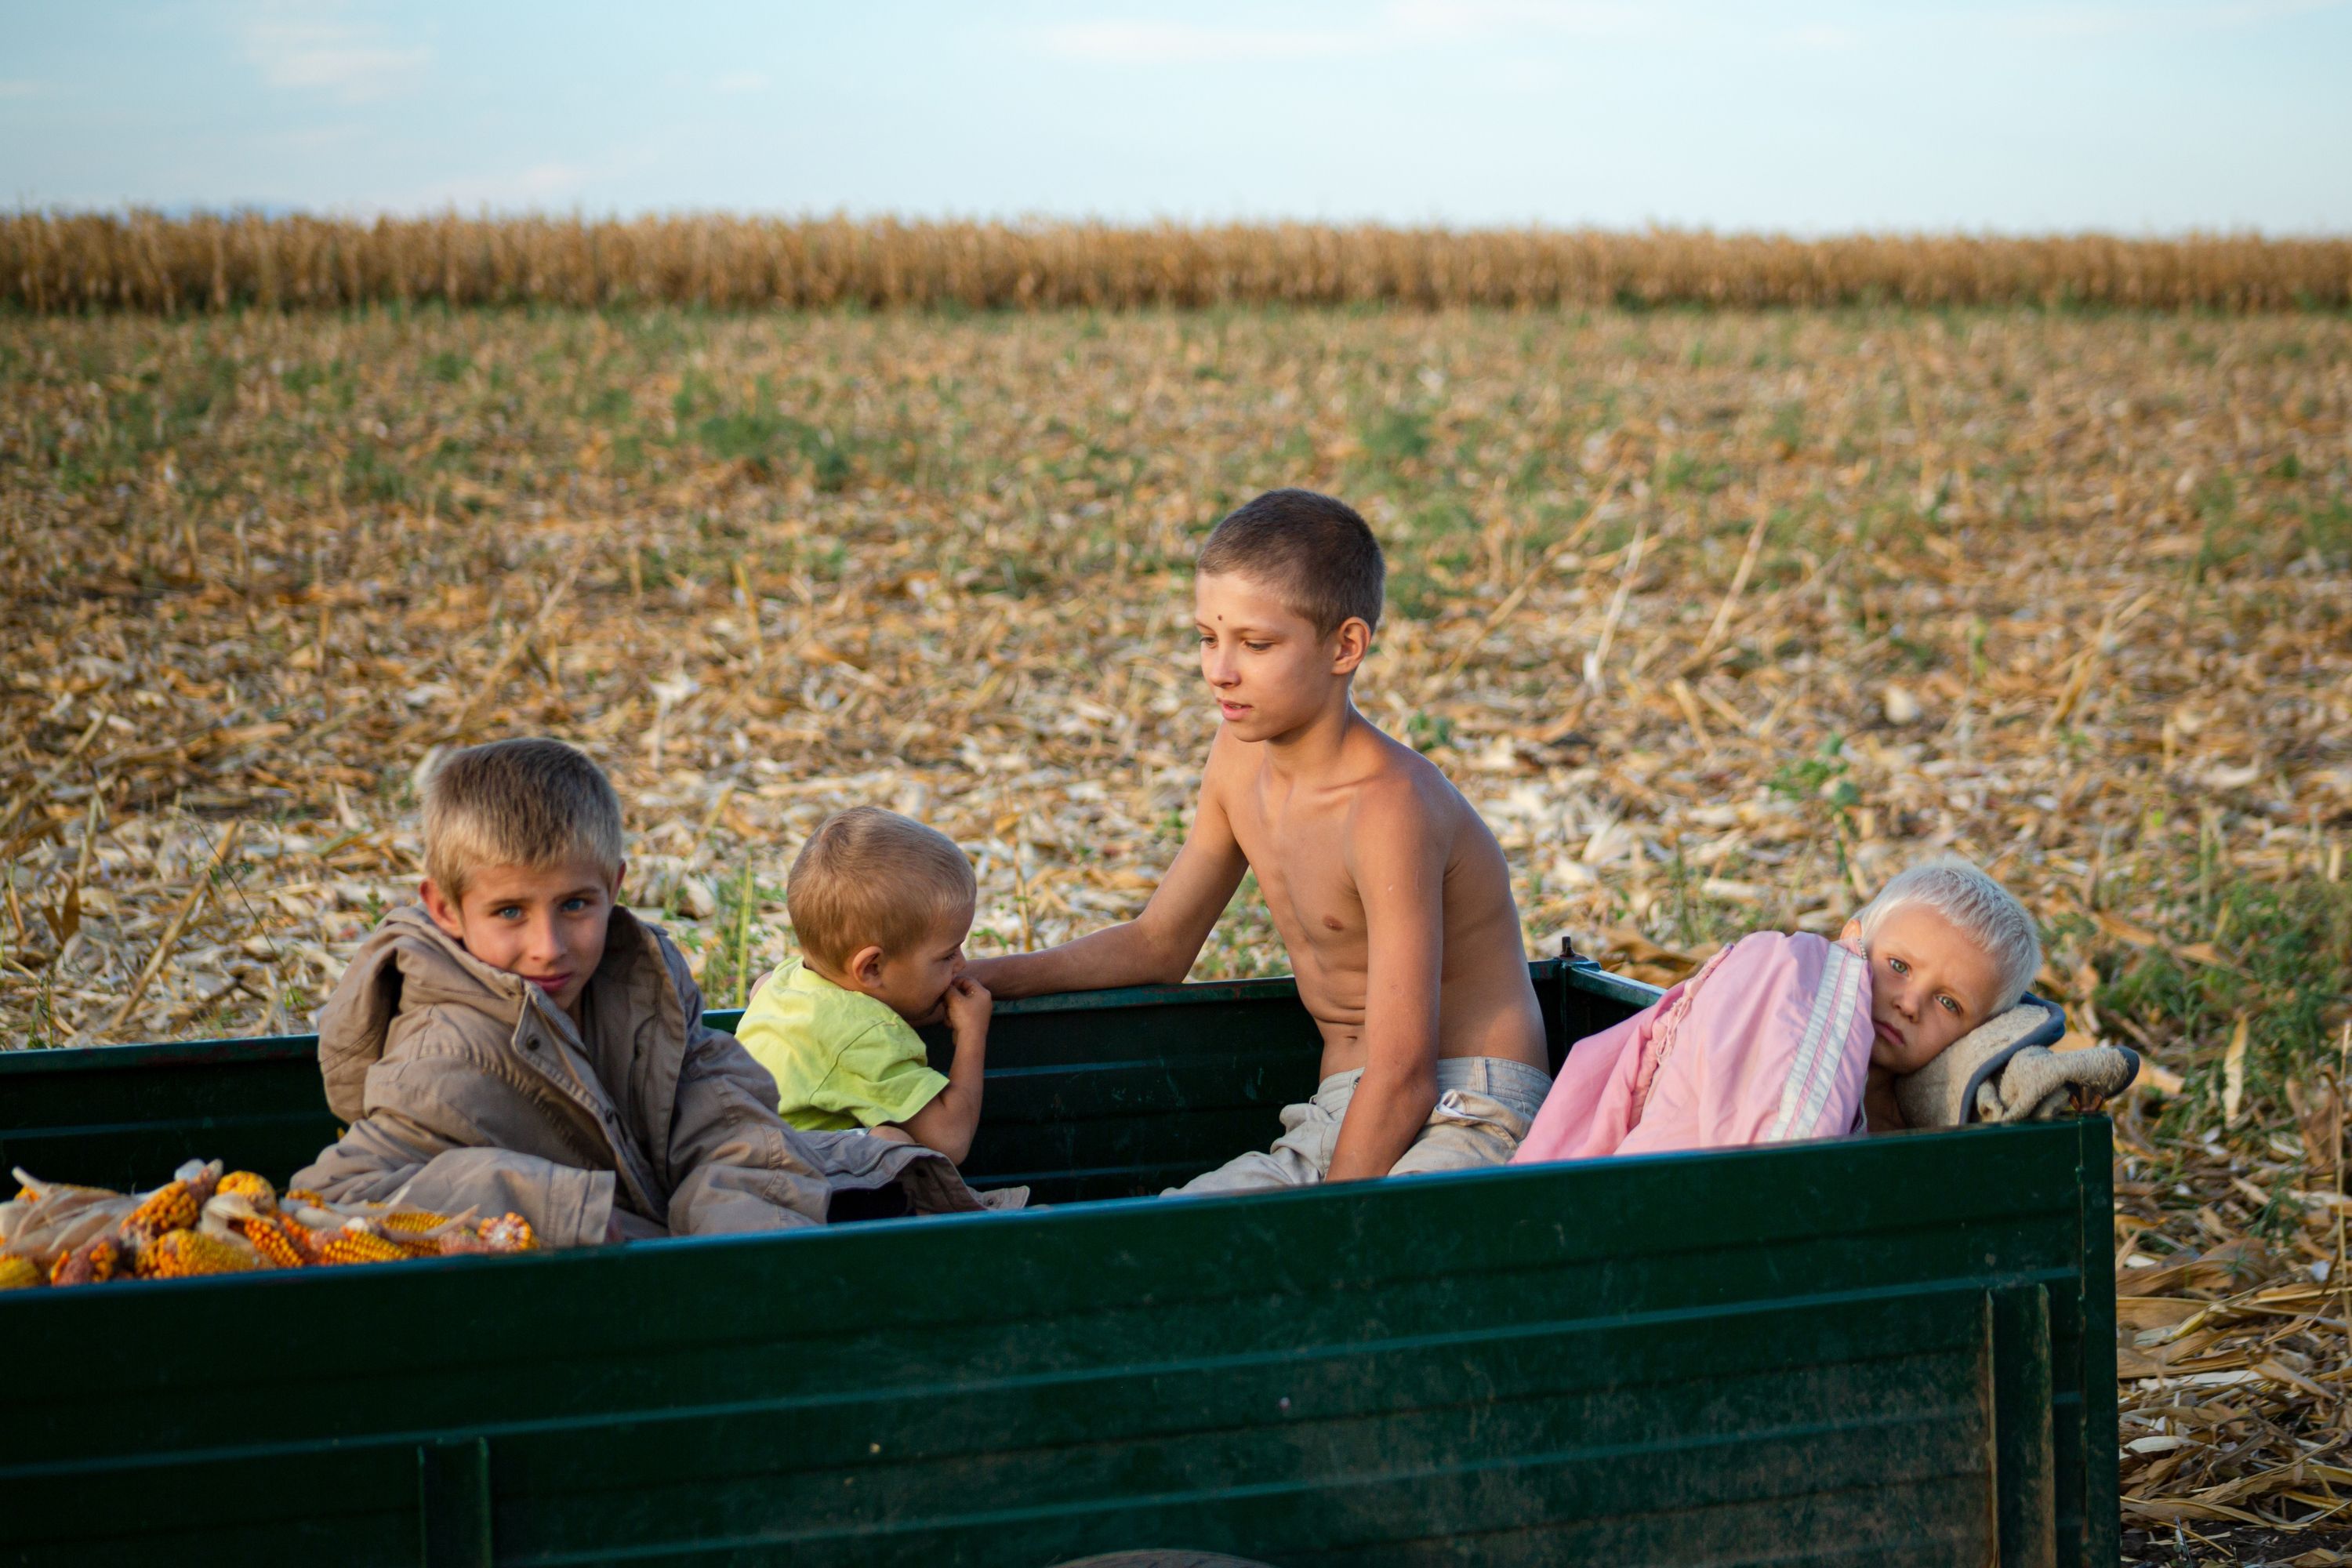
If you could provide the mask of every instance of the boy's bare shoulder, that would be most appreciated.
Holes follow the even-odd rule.
[[[1202,772],[1200,795],[1203,800],[1223,803],[1223,792],[1248,781],[1263,760],[1255,747],[1237,740],[1222,724],[1213,737]]]
[[[1367,834],[1406,832],[1423,835],[1454,821],[1462,799],[1442,772],[1419,752],[1373,728],[1367,738],[1377,744],[1366,747],[1360,759],[1360,771],[1350,779],[1350,820],[1357,832]]]

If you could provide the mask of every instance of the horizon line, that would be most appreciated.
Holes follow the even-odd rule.
[[[1040,211],[1016,214],[918,213],[889,209],[647,208],[635,212],[481,205],[317,207],[280,203],[188,204],[20,202],[0,214],[6,220],[152,219],[168,223],[308,221],[343,226],[451,222],[485,225],[542,224],[583,227],[720,222],[806,227],[829,225],[916,229],[995,229],[1017,234],[1064,230],[1153,235],[1301,229],[1454,237],[1503,236],[1697,238],[1811,244],[1864,241],[2046,242],[2099,240],[2135,245],[2226,242],[2290,245],[2352,241],[2352,229],[2270,230],[2255,225],[2166,229],[1951,227],[1758,228],[1655,221],[1635,226],[1531,220],[1521,224],[1448,221],[1401,222],[1382,218],[1263,215],[1129,218]]]

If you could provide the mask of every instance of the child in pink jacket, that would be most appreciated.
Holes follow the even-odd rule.
[[[2013,896],[1969,861],[1946,856],[1900,872],[1832,942],[1809,933],[1755,932],[1723,951],[1646,1010],[1575,1045],[1513,1163],[1747,1145],[1901,1127],[1893,1080],[1921,1068],[1956,1040],[2016,1004],[2042,963],[2034,921]]]

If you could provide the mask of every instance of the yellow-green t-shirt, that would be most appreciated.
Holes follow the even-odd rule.
[[[753,998],[735,1030],[738,1039],[775,1079],[780,1089],[779,1112],[788,1123],[807,1131],[837,1131],[905,1121],[936,1097],[949,1080],[928,1065],[926,1047],[912,1027],[884,1002],[833,984],[795,958],[776,970]]]

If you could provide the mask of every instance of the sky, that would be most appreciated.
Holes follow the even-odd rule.
[[[2236,0],[2232,3],[1732,5],[1687,0],[1370,0],[1365,4],[947,4],[894,0],[806,5],[219,1],[0,0],[0,201],[22,206],[298,209],[350,216],[446,210],[615,215],[690,211],[1202,221],[1276,218],[1445,226],[1678,226],[1805,234],[1885,231],[2346,234],[2352,224],[2352,0]]]

